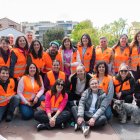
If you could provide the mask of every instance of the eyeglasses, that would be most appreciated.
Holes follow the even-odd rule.
[[[127,70],[120,70],[120,72],[125,72],[125,73],[129,71]]]
[[[64,84],[63,84],[59,83],[56,85],[61,86],[59,85],[64,86]]]

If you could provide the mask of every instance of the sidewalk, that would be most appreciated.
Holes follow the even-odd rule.
[[[60,129],[54,130],[48,130],[37,132],[36,129],[36,124],[37,124],[34,120],[26,121],[20,120],[20,118],[16,118],[16,119],[9,123],[7,123],[3,121],[0,125],[0,134],[8,140],[45,140],[49,138],[49,140],[60,140],[58,139],[65,140],[85,140],[83,139],[94,140],[119,140],[119,138],[118,136],[109,124],[108,124],[104,127],[100,129],[92,130],[89,136],[86,138],[83,135],[80,131],[75,132],[73,128]]]

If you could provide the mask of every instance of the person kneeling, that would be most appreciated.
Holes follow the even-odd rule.
[[[52,87],[51,91],[47,91],[45,99],[45,108],[44,110],[40,110],[36,112],[35,111],[34,118],[39,122],[41,122],[37,125],[37,129],[38,131],[46,129],[51,129],[55,127],[59,127],[64,128],[65,125],[68,120],[69,120],[70,116],[70,112],[65,110],[64,110],[66,106],[68,100],[68,96],[66,92],[65,94],[65,84],[63,80],[61,79],[57,79],[55,83]]]
[[[2,121],[2,120],[5,116],[6,114],[6,121],[9,122],[13,119],[13,116],[15,109],[19,104],[20,100],[18,96],[14,90],[15,86],[15,84],[14,79],[10,78],[9,77],[9,68],[5,66],[2,66],[0,69],[0,121]]]
[[[93,127],[97,127],[105,125],[105,124],[107,120],[105,116],[105,112],[110,102],[108,100],[107,96],[102,90],[98,88],[99,86],[98,80],[96,78],[92,78],[89,83],[90,86],[89,89],[85,90],[85,92],[83,93],[79,103],[77,117],[77,124],[75,126],[75,130],[78,130],[76,129],[81,128],[85,137],[86,136],[89,134],[89,129]]]

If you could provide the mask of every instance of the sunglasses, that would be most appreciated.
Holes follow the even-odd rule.
[[[125,73],[129,71],[127,70],[120,70],[120,72],[125,72]]]
[[[64,84],[63,84],[59,83],[56,85],[61,86],[59,85],[64,86]]]

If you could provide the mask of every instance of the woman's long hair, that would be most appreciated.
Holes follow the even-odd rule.
[[[132,41],[130,47],[133,48],[136,44],[138,47],[139,43],[137,39],[137,37],[140,33],[140,31],[136,33],[133,40]]]
[[[30,46],[29,53],[31,53],[32,54],[34,58],[42,58],[43,52],[43,48],[39,40],[33,40]],[[35,52],[34,47],[35,42],[38,42],[40,46],[40,48],[37,55]]]
[[[34,77],[36,81],[40,88],[42,85],[42,84],[41,80],[37,66],[33,63],[29,63],[31,64],[27,65],[25,72],[25,75],[29,75],[29,67],[33,64],[36,68],[36,72],[34,76]]]
[[[64,80],[60,79],[57,79],[55,83],[52,87],[51,90],[52,96],[55,95],[56,95],[57,91],[56,87],[61,81],[63,84],[63,88],[61,92],[61,93],[64,98],[65,94],[65,87],[66,89]]]
[[[113,51],[114,50],[118,47],[116,46],[120,46],[120,39],[124,36],[128,37],[127,38],[129,37],[125,34],[122,34],[117,42],[113,47]],[[127,48],[129,45],[127,42],[126,44]]]
[[[64,43],[67,39],[70,43],[70,49],[72,49],[72,43],[69,37],[64,37],[62,43],[62,50],[65,50],[66,49]]]
[[[82,41],[83,35],[84,37],[85,35],[88,40],[88,47],[91,47],[92,45],[91,39],[89,35],[87,34],[83,34],[81,38],[81,45],[84,46],[83,42]]]
[[[22,37],[25,39],[26,44],[24,48],[24,50],[28,50],[28,43],[26,38],[25,37],[25,36],[18,36],[15,42],[15,48],[19,48],[20,47],[19,44],[19,39]]]

